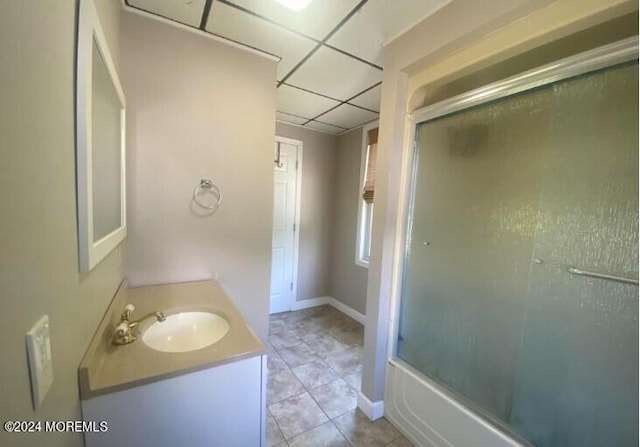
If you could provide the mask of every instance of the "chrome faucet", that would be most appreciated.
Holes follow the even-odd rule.
[[[112,343],[118,345],[128,344],[134,342],[137,338],[133,333],[132,329],[136,327],[139,323],[148,318],[155,317],[160,322],[165,321],[166,318],[163,312],[158,311],[150,313],[141,318],[132,321],[131,316],[135,308],[132,304],[127,304],[121,316],[121,320],[114,330],[112,337]]]

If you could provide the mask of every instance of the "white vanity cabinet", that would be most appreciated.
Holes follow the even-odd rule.
[[[159,447],[260,447],[265,445],[265,417],[266,355],[258,355],[209,368],[113,392],[82,400],[83,420],[95,421],[98,428],[100,421],[106,421],[109,427],[107,431],[85,433],[86,447],[150,446]]]

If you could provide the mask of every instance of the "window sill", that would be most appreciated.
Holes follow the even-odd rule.
[[[356,259],[355,264],[359,266],[364,268],[368,268],[369,266],[369,262],[368,260]]]

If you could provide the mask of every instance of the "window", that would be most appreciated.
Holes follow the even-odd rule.
[[[359,193],[358,228],[356,251],[356,264],[361,266],[368,267],[371,244],[371,234],[373,218],[375,179],[375,165],[377,148],[378,130],[378,122],[363,127],[363,143],[361,160],[360,185]]]

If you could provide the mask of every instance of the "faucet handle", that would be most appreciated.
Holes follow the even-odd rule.
[[[136,336],[132,333],[130,327],[128,323],[123,321],[116,326],[112,335],[112,344],[119,345],[123,345],[128,344],[136,340]]]
[[[129,331],[128,325],[125,323],[121,323],[116,326],[116,327],[113,333],[113,337],[124,338],[122,337],[126,336]]]
[[[127,304],[121,317],[121,321],[127,321],[130,319],[132,314],[136,307],[132,304]]]

